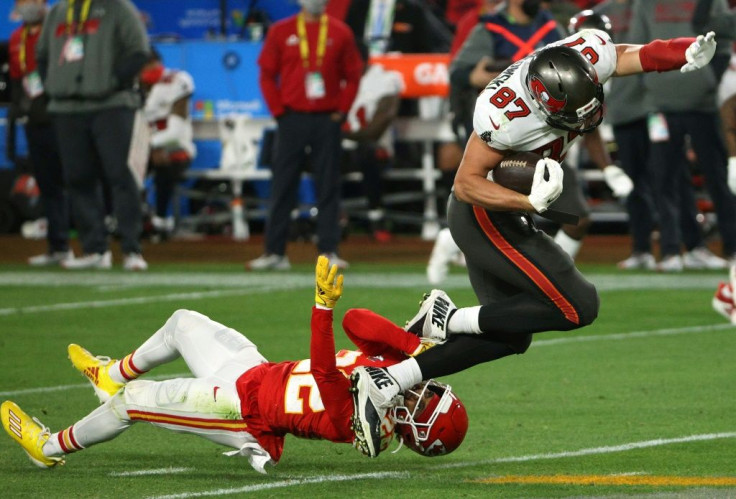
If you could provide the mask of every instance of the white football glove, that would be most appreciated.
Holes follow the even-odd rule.
[[[549,158],[545,158],[538,161],[536,165],[530,194],[528,196],[528,200],[537,213],[542,213],[558,198],[562,191],[563,187],[563,172],[559,163]],[[544,180],[545,171],[548,171],[548,179]]]
[[[715,34],[711,31],[704,36],[700,34],[696,39],[686,50],[685,54],[687,63],[681,67],[680,71],[684,73],[696,70],[702,68],[708,64],[713,57],[716,47]]]
[[[633,183],[629,176],[619,167],[615,165],[608,165],[603,170],[604,178],[606,183],[613,193],[615,197],[620,198],[628,196],[630,194],[634,187]]]
[[[728,167],[727,182],[730,189],[732,193],[736,194],[736,156],[731,156],[728,161]]]

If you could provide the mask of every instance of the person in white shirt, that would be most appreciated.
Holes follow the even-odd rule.
[[[368,200],[368,217],[374,237],[378,242],[387,242],[391,239],[385,223],[382,195],[383,188],[382,174],[390,165],[393,154],[393,143],[390,126],[399,111],[400,95],[404,87],[402,75],[395,71],[387,71],[381,65],[368,63],[360,82],[358,93],[343,126],[343,148],[362,173],[364,192]]]
[[[190,100],[195,88],[192,76],[185,71],[165,68],[158,53],[152,49],[152,57],[141,72],[140,78],[142,87],[146,95],[144,110],[144,116],[150,127],[150,150],[149,167],[153,174],[156,197],[155,215],[151,219],[155,230],[164,234],[170,234],[174,228],[174,219],[170,212],[171,200],[176,186],[183,178],[183,174],[196,155],[191,118],[189,112]]]

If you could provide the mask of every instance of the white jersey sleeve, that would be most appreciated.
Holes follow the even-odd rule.
[[[576,50],[586,57],[593,65],[596,71],[600,83],[603,84],[615,73],[617,62],[617,55],[616,46],[609,35],[604,31],[593,29],[585,29],[550,45],[562,45],[570,47]]]

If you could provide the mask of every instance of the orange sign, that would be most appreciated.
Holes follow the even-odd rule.
[[[449,54],[406,54],[398,53],[375,56],[370,57],[371,64],[380,64],[387,70],[397,71],[403,76],[404,88],[401,97],[412,98],[431,96],[447,96],[449,92],[449,70],[450,58]]]

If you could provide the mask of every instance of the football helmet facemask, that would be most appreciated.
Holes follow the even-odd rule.
[[[580,133],[592,132],[603,120],[603,86],[599,82],[595,68],[581,53],[569,47],[563,46],[553,46],[545,48],[534,54],[528,68],[526,86],[538,107],[546,117],[546,123],[554,128]]]
[[[419,384],[404,393],[404,405],[398,405],[393,410],[395,425],[395,430],[402,443],[415,452],[423,456],[432,457],[448,454],[460,446],[466,434],[468,426],[468,417],[465,407],[452,391],[450,386],[433,380]],[[407,400],[417,401],[411,408],[407,406]]]

